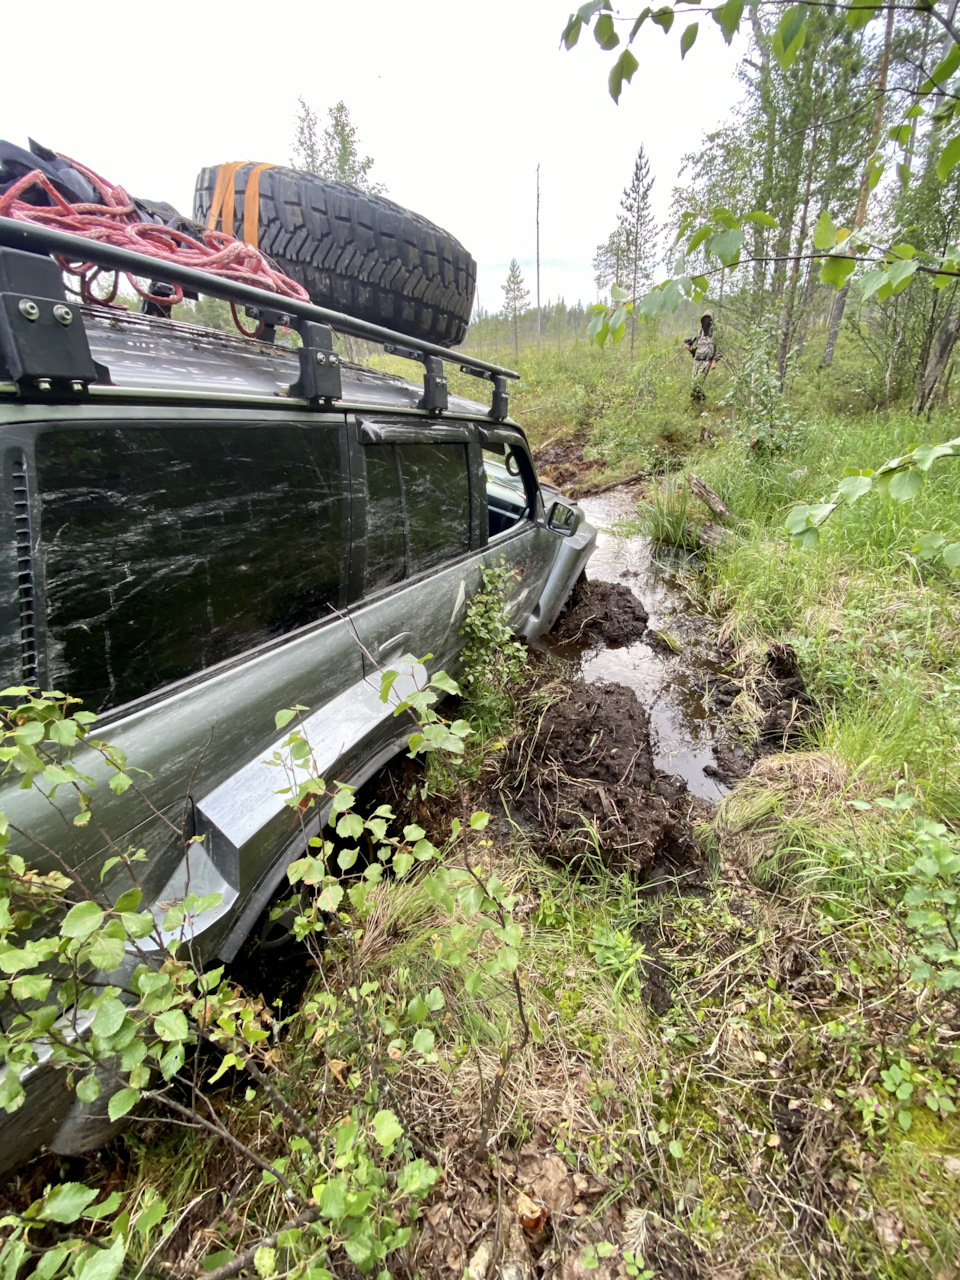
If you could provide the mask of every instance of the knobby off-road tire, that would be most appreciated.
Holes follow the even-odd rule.
[[[454,237],[422,217],[382,197],[340,182],[329,182],[309,173],[273,166],[259,171],[258,246],[283,272],[304,286],[314,302],[446,347],[462,342],[472,310],[476,281],[476,261]],[[233,227],[221,227],[244,239],[246,191],[254,167],[252,163],[237,168],[233,181]],[[197,220],[205,223],[213,202],[219,167],[204,168],[197,180],[194,211]]]

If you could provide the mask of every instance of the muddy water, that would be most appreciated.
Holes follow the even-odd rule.
[[[598,545],[587,567],[587,578],[625,584],[639,597],[649,614],[649,630],[671,636],[680,648],[675,654],[665,645],[641,641],[619,649],[589,648],[568,655],[578,657],[584,678],[589,681],[613,681],[631,687],[650,715],[656,766],[684,778],[692,794],[715,802],[720,799],[727,789],[708,772],[717,766],[713,748],[721,733],[716,716],[706,704],[710,686],[720,677],[725,664],[716,644],[716,627],[712,620],[697,613],[678,584],[678,571],[690,564],[683,558],[671,558],[642,535],[624,536],[614,531],[617,523],[634,515],[634,501],[629,491],[620,489],[598,497],[578,499],[587,519],[599,529]]]

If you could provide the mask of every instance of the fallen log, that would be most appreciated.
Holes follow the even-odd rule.
[[[588,488],[581,490],[580,496],[585,497],[596,496],[617,488],[648,478],[649,473],[646,471],[640,471],[631,474],[621,479],[609,482],[596,488]]]
[[[688,478],[688,484],[691,491],[695,496],[705,503],[714,514],[721,518],[730,518],[732,514],[718,494],[693,473],[689,473]]]

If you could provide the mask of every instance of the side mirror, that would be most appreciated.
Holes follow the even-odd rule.
[[[546,527],[563,536],[571,536],[576,530],[579,524],[579,516],[576,510],[562,501],[555,501],[550,508],[546,520]]]

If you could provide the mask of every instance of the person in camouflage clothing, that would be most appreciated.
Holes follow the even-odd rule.
[[[691,399],[695,404],[703,402],[705,398],[704,384],[710,371],[716,367],[717,361],[720,357],[715,338],[712,313],[706,311],[701,318],[700,330],[695,338],[688,338],[683,341],[693,360]]]

